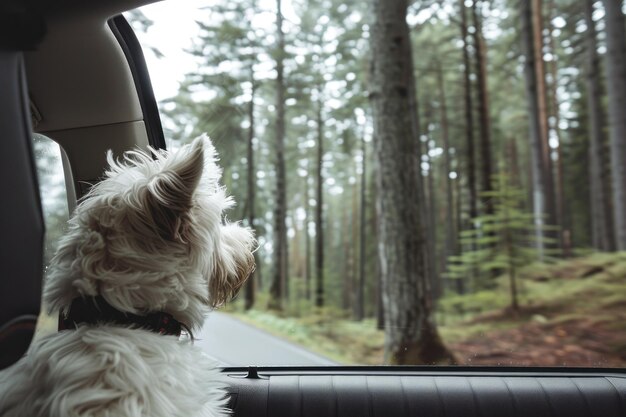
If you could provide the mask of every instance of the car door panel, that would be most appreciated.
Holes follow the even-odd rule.
[[[485,417],[514,416],[553,417],[557,416],[578,417],[624,417],[626,408],[626,376],[618,374],[596,374],[569,372],[554,373],[538,371],[516,372],[501,371],[497,373],[434,371],[428,373],[402,372],[343,371],[330,368],[325,371],[318,370],[312,371],[257,371],[259,376],[246,378],[243,370],[235,371],[226,369],[235,417],[277,417],[281,416],[300,417],[336,416],[403,417],[409,416],[432,417]]]

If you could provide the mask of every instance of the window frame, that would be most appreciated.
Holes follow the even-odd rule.
[[[150,146],[156,149],[166,149],[166,144],[159,111],[142,48],[137,37],[131,26],[123,15],[119,14],[109,19],[107,23],[113,34],[117,40],[125,56],[135,83],[135,87],[142,111],[148,139]]]

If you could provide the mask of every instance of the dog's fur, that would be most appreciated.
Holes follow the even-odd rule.
[[[223,224],[223,212],[234,204],[219,184],[221,171],[216,164],[216,154],[209,140],[203,136],[175,153],[152,151],[155,156],[140,152],[128,152],[121,163],[108,154],[109,168],[103,181],[96,184],[78,206],[49,269],[44,291],[44,302],[53,310],[66,314],[72,301],[78,297],[100,296],[119,311],[141,315],[150,312],[166,312],[193,330],[199,330],[209,309],[220,305],[235,295],[254,267],[253,249],[255,242],[251,231],[236,224]],[[17,364],[0,374],[0,415],[29,417],[180,416],[227,416],[223,387],[216,364],[190,343],[146,330],[102,323],[96,326],[82,325],[76,330],[66,330],[44,338],[32,346],[28,354]]]

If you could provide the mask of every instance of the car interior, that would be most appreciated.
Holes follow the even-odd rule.
[[[111,148],[116,156],[129,149],[165,146],[156,103],[139,43],[121,13],[151,2],[147,0],[102,0],[95,2],[65,0],[54,2],[6,2],[0,6],[1,22],[14,22],[0,27],[0,160],[2,182],[0,265],[0,368],[7,368],[26,352],[33,336],[40,307],[44,225],[31,144],[33,131],[53,139],[63,149],[69,210],[100,176],[105,166],[105,151]],[[583,416],[626,417],[626,372],[622,369],[581,368],[455,367],[264,367],[224,367],[229,383],[230,404],[234,416],[464,416]]]

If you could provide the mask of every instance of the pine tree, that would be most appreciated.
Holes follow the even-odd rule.
[[[476,54],[476,67],[479,116],[480,146],[482,180],[482,195],[486,196],[491,189],[492,163],[492,143],[491,122],[489,100],[489,93],[487,83],[487,57],[485,40],[482,31],[482,17],[477,9],[477,0],[473,0],[471,9],[474,25],[473,37]],[[485,213],[491,213],[493,210],[492,204],[488,197],[483,200]]]
[[[474,227],[460,233],[460,244],[474,242],[478,245],[477,249],[466,251],[462,255],[450,257],[450,269],[447,277],[453,279],[458,279],[476,271],[480,273],[479,278],[476,284],[477,289],[491,286],[492,272],[506,271],[509,280],[510,296],[510,307],[512,311],[519,311],[518,277],[520,268],[533,262],[538,258],[537,250],[534,240],[534,214],[525,212],[521,209],[525,194],[521,188],[512,185],[510,175],[503,171],[492,177],[492,185],[493,191],[481,193],[484,198],[490,198],[495,206],[492,214],[484,214],[473,219]]]
[[[621,8],[622,0],[603,0],[605,10],[606,32],[607,36],[606,41],[607,48],[606,57],[606,75],[608,86],[609,110],[612,176],[613,193],[614,221],[616,232],[616,245],[619,250],[626,250],[626,117],[623,112],[626,107],[626,33],[624,16]]]
[[[276,126],[275,130],[276,176],[276,203],[274,211],[273,265],[274,269],[270,290],[271,297],[268,305],[269,309],[283,310],[283,300],[287,295],[288,276],[289,270],[288,264],[287,233],[286,219],[287,215],[287,191],[285,161],[285,92],[286,88],[284,75],[285,41],[281,0],[276,0],[276,30],[278,43],[275,51],[276,67]]]
[[[538,91],[539,79],[538,81],[536,60],[537,58],[535,32],[533,22],[533,9],[530,0],[520,2],[521,28],[521,34],[524,59],[524,70],[530,126],[531,170],[532,180],[532,197],[538,259],[542,259],[544,255],[544,240],[542,240],[544,216],[549,210],[548,195],[550,191],[547,178],[551,173],[546,171],[542,113],[540,103],[541,99]]]
[[[430,295],[428,289],[428,272],[425,241],[420,193],[418,142],[412,126],[411,102],[410,95],[414,93],[413,65],[408,27],[406,21],[407,1],[388,3],[382,0],[371,0],[374,19],[371,29],[371,42],[372,56],[370,97],[374,119],[375,160],[377,175],[377,209],[379,216],[379,254],[380,258],[385,326],[385,354],[387,362],[399,364],[451,362],[453,358],[440,339],[434,320]]]
[[[606,189],[603,183],[607,180],[603,175],[604,162],[605,158],[603,146],[605,136],[602,128],[605,118],[601,103],[602,93],[600,75],[600,62],[597,50],[596,28],[593,18],[593,0],[585,0],[585,19],[587,27],[586,36],[586,72],[587,102],[590,146],[589,153],[590,166],[589,171],[591,187],[592,241],[594,247],[601,250],[608,251],[613,249],[612,232],[612,217],[610,209],[609,200],[605,194]]]

